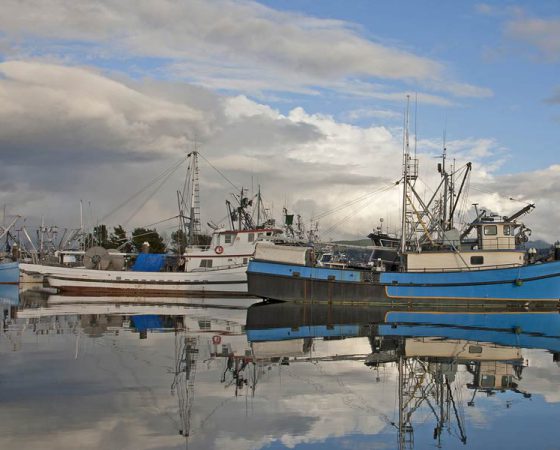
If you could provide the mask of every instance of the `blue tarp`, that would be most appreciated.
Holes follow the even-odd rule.
[[[134,327],[138,331],[145,331],[151,329],[159,329],[163,328],[163,324],[161,318],[161,316],[157,315],[140,315],[131,317],[131,321]]]
[[[136,260],[132,268],[132,271],[153,272],[160,272],[165,265],[166,254],[154,254],[142,253],[138,255]]]

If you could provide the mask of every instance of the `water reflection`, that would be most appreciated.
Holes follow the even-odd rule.
[[[3,324],[0,336],[2,402],[0,406],[0,448],[74,448],[78,439],[82,448],[325,448],[362,448],[491,447],[498,438],[505,448],[524,448],[555,441],[560,437],[553,420],[558,413],[558,362],[560,351],[560,316],[556,310],[444,310],[427,307],[397,310],[388,307],[262,303],[247,299],[209,299],[109,297],[67,297],[28,291],[18,298],[2,292]],[[525,427],[521,436],[511,434],[512,427]]]

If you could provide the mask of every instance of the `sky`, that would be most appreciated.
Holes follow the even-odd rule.
[[[128,228],[150,225],[177,215],[176,191],[183,184],[183,164],[156,193],[153,183],[143,196],[132,197],[196,147],[201,152],[201,213],[203,222],[226,223],[225,201],[236,188],[246,187],[253,194],[259,185],[271,214],[280,220],[284,206],[308,222],[319,217],[319,232],[323,239],[362,238],[383,219],[392,232],[398,222],[398,188],[390,188],[400,178],[404,111],[410,95],[412,143],[421,162],[419,192],[428,196],[437,182],[436,159],[442,152],[444,137],[448,155],[458,168],[470,160],[473,164],[469,200],[504,216],[533,201],[538,208],[525,220],[535,237],[555,241],[560,213],[556,200],[560,179],[557,145],[560,139],[560,5],[556,1],[528,2],[467,2],[275,1],[116,1],[3,0],[0,25],[0,201],[8,215],[21,214],[31,225],[43,215],[46,223],[70,228],[79,226],[81,200],[86,227],[101,223]],[[176,224],[164,221],[159,230],[170,231]],[[349,208],[338,207],[363,197]]]

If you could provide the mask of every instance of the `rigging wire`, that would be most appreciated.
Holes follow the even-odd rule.
[[[399,181],[386,185],[371,192],[362,195],[354,199],[342,204],[335,207],[331,209],[318,214],[310,219],[313,221],[316,221],[334,213],[335,213],[361,202],[378,193],[381,193],[390,189],[398,185]]]
[[[206,158],[200,153],[198,153],[200,157],[204,159],[215,171],[219,174],[233,187],[238,191],[241,190],[230,180]]]
[[[360,211],[354,210],[344,217],[336,222],[323,232],[325,234],[329,233],[333,231],[337,228],[337,226],[344,222],[355,215]],[[394,185],[388,186],[384,188],[384,190],[383,194],[389,192],[392,188],[396,186],[396,184]],[[365,198],[360,201],[364,201],[368,199],[369,198]]]
[[[102,223],[120,209],[139,196],[148,189],[159,181],[160,179],[169,177],[170,174],[177,170],[180,165],[186,161],[188,157],[184,156],[153,179],[145,186],[141,189],[135,193],[102,217],[101,222]]]
[[[139,213],[148,202],[161,188],[167,181],[172,174],[177,171],[180,166],[181,165],[177,165],[174,169],[169,172],[167,176],[163,178],[161,182],[156,187],[152,192],[122,224],[125,225],[134,217]]]

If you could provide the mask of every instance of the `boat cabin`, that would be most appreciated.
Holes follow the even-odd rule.
[[[519,244],[526,242],[527,238],[524,233],[524,224],[506,220],[496,216],[486,216],[470,225],[476,232],[476,239],[460,239],[458,230],[450,230],[445,233],[446,239],[443,248],[435,249],[423,249],[418,252],[411,252],[407,254],[407,270],[412,271],[466,270],[492,268],[501,268],[521,266],[525,263],[525,250],[517,248]],[[454,235],[451,239],[446,237]]]
[[[501,221],[503,220],[494,221],[492,217],[489,217],[482,220],[476,224],[477,238],[477,247],[481,250],[516,250],[516,228],[521,227],[517,223]]]
[[[210,270],[219,268],[232,267],[247,265],[249,260],[253,255],[255,250],[255,246],[257,242],[267,241],[272,242],[281,238],[283,231],[277,228],[258,228],[246,230],[229,230],[219,229],[214,231],[210,245],[206,247],[199,247],[187,248],[183,256],[185,260],[185,271],[199,271]]]

